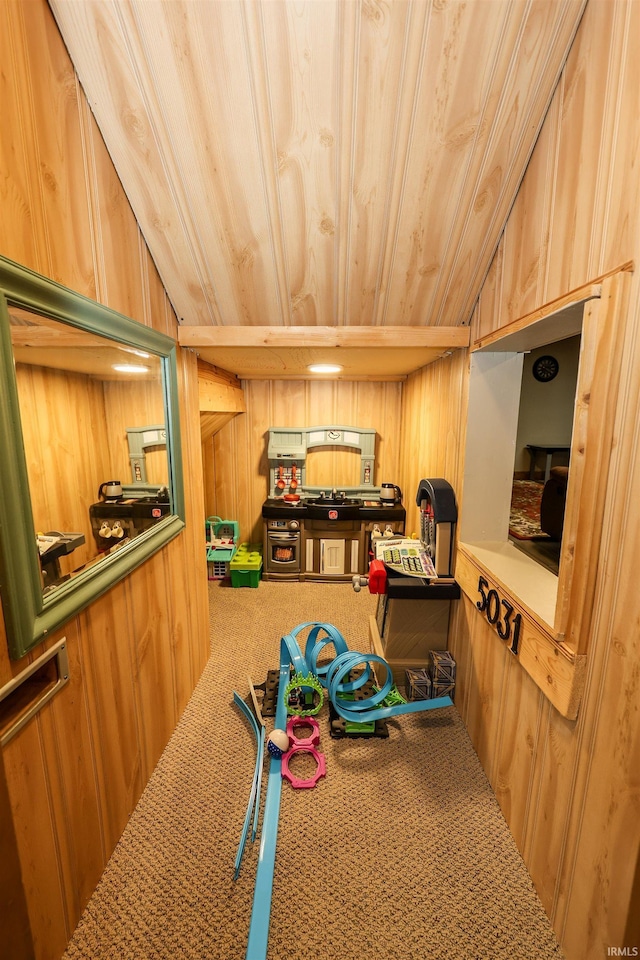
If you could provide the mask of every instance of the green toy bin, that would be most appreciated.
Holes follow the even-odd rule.
[[[232,587],[258,587],[261,578],[262,562],[262,548],[260,544],[241,543],[229,565],[230,569]]]

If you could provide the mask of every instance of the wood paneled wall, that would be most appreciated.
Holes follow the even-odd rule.
[[[96,556],[98,551],[91,530],[89,506],[96,501],[99,483],[111,476],[109,457],[109,443],[99,439],[108,437],[102,384],[86,376],[21,363],[16,365],[16,378],[20,403],[22,428],[35,531],[71,531],[84,534],[86,542],[60,561],[62,572],[67,573]],[[84,419],[89,410],[92,415]]]
[[[268,430],[272,427],[306,427],[325,424],[350,425],[375,429],[377,433],[375,483],[397,482],[400,445],[398,425],[400,421],[402,385],[397,382],[285,381],[251,381],[242,382],[247,411],[237,416],[203,445],[206,513],[240,521],[241,539],[262,542],[261,506],[269,492],[269,468],[267,456]],[[333,487],[360,485],[360,458],[346,449],[311,450],[307,462],[307,481],[309,485]]]
[[[586,691],[577,723],[561,719],[466,601],[457,604],[449,642],[458,662],[457,704],[569,960],[601,960],[607,945],[622,946],[630,921],[640,842],[640,725],[638,705],[640,599],[633,574],[640,533],[638,442],[640,290],[634,276],[630,314],[618,333],[624,342],[623,370],[616,396],[615,450],[606,489],[598,491],[596,508],[605,512],[605,533],[599,557],[595,614],[592,618]],[[201,449],[195,355],[185,350],[179,358],[183,455],[188,466],[187,531],[49,640],[67,636],[72,681],[2,752],[21,878],[37,960],[57,960],[192,690],[207,655],[207,617],[202,527]],[[473,318],[474,336],[488,332],[629,259],[640,260],[639,63],[633,40],[640,34],[640,3],[590,1]],[[0,8],[0,90],[4,132],[0,140],[0,252],[173,336],[176,321],[44,0],[7,0]],[[374,427],[380,436],[377,479],[401,483],[408,508],[420,476],[445,476],[460,494],[466,413],[467,359],[458,353],[418,373],[406,384],[246,382],[247,412],[232,419],[205,447],[206,512],[239,519],[243,538],[258,539],[260,506],[267,492],[266,434],[269,427],[333,422]],[[25,666],[9,662],[0,619],[0,683]],[[323,462],[318,471],[333,486],[345,465],[339,459]]]
[[[615,422],[611,465],[605,487],[594,489],[593,511],[604,511],[604,541],[592,562],[596,567],[594,613],[590,628],[586,689],[577,722],[564,720],[550,705],[467,599],[456,604],[449,643],[458,663],[457,705],[568,959],[601,960],[609,947],[638,946],[627,939],[639,912],[637,875],[640,844],[640,713],[638,709],[640,666],[640,602],[635,573],[640,532],[640,472],[638,461],[640,382],[640,291],[637,271],[633,278],[629,310],[616,333],[624,347],[620,381],[612,385]],[[639,3],[590,1],[471,322],[473,340],[629,260],[640,262],[640,175],[637,150],[640,134]],[[461,497],[461,462],[448,449],[464,442],[466,372],[460,371],[460,382],[441,389],[457,361],[453,357],[414,376],[404,390],[402,459],[405,482],[413,458],[424,475],[445,475]]]
[[[20,870],[9,858],[1,863],[17,891],[23,887],[35,960],[58,960],[94,887],[194,687],[208,655],[208,616],[202,524],[203,501],[196,356],[183,350],[178,359],[183,455],[189,481],[186,491],[187,530],[21,661],[9,662],[3,622],[0,617],[0,685],[6,682],[47,646],[66,635],[71,681],[3,750],[2,761],[11,812],[11,835],[6,844],[17,849]],[[100,136],[46,2],[9,0],[0,6],[0,96],[4,128],[0,143],[0,253],[174,337],[177,322]],[[5,899],[0,905],[0,926],[6,930],[4,912],[12,907]]]
[[[164,423],[163,393],[160,381],[147,382],[98,380],[93,377],[39,366],[16,364],[16,376],[20,401],[22,427],[35,528],[40,531],[59,530],[83,533],[86,542],[60,561],[63,572],[68,573],[95,557],[98,552],[92,533],[89,507],[98,500],[98,490],[101,482],[115,477],[125,484],[132,483],[126,428]],[[148,483],[168,484],[168,464],[165,447],[151,448],[146,457]]]
[[[460,490],[462,455],[464,449],[468,360],[467,351],[457,351],[449,357],[426,367],[408,379],[403,388],[401,424],[401,475],[407,514],[407,531],[419,533],[419,510],[415,503],[415,497],[420,479],[427,477],[440,477],[449,481],[456,491]]]

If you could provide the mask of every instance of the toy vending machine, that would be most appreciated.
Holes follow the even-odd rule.
[[[457,516],[457,511],[453,489],[445,479],[421,479],[416,496],[416,503],[420,508],[420,540],[394,536],[372,541],[374,557],[369,566],[368,577],[353,576],[353,587],[358,592],[362,586],[367,585],[371,593],[386,594],[388,577],[392,573],[406,577],[419,578],[427,582],[450,580],[452,572],[454,533]]]
[[[420,508],[420,539],[391,538],[375,541],[375,558],[370,564],[368,577],[353,577],[353,584],[356,591],[366,584],[370,592],[378,595],[376,614],[370,621],[370,637],[374,652],[389,662],[396,683],[404,684],[407,670],[424,668],[428,665],[431,651],[445,651],[447,646],[450,608],[450,601],[460,597],[460,588],[452,577],[453,549],[457,510],[453,490],[448,481],[439,478],[420,480],[415,501]]]

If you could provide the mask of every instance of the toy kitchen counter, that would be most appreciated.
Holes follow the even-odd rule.
[[[320,494],[300,497],[297,501],[286,500],[282,497],[269,497],[263,505],[264,542],[263,553],[264,561],[263,578],[267,580],[351,580],[354,574],[367,572],[371,539],[404,533],[406,512],[401,503],[386,503],[375,497],[360,498],[330,491],[321,491]]]
[[[264,532],[263,559],[263,580],[351,580],[354,574],[364,574],[368,568],[371,539],[404,533],[405,511],[401,504],[401,491],[392,483],[374,486],[376,430],[333,424],[300,428],[271,428],[268,435],[269,495],[262,508]],[[311,485],[307,479],[307,459],[312,450],[323,447],[333,449],[350,448],[360,455],[359,486],[327,489]]]

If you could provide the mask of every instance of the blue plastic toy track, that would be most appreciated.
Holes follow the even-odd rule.
[[[234,879],[237,879],[251,821],[252,811],[253,817],[252,842],[255,840],[259,815],[265,736],[265,728],[259,725],[252,711],[238,694],[234,692],[234,700],[251,723],[256,739],[256,759],[252,784],[240,841],[234,865]]]
[[[396,704],[391,706],[380,706],[391,689],[393,682],[391,670],[383,659],[374,655],[351,652],[339,631],[330,624],[308,622],[299,625],[281,640],[279,686],[274,727],[285,730],[287,719],[285,690],[289,681],[291,664],[297,674],[313,673],[327,689],[331,702],[340,716],[359,723],[384,719],[406,713],[416,713],[452,706],[452,700],[447,696],[435,699]],[[252,911],[246,955],[246,960],[266,960],[277,838],[279,812],[282,788],[281,759],[271,755]],[[346,700],[344,696],[363,686],[371,676],[372,663],[381,663],[386,667],[387,677],[383,686],[362,701]],[[317,662],[320,653],[328,643],[334,645],[336,656],[330,664],[319,668]],[[298,634],[307,627],[311,627],[303,655],[297,640]],[[354,668],[364,666],[358,680],[341,682]]]

